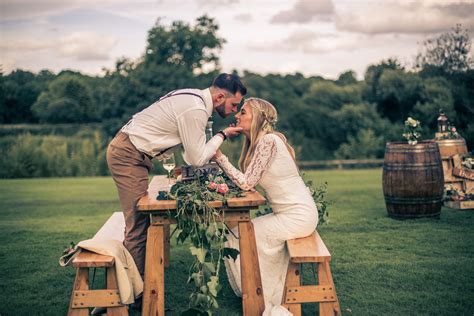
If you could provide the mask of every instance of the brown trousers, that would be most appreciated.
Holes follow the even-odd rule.
[[[148,182],[148,174],[152,166],[150,159],[144,154],[137,150],[130,140],[127,134],[119,132],[110,143],[107,150],[107,161],[109,169],[117,187],[119,197],[125,220],[125,232],[124,245],[128,250],[134,259],[140,273],[143,278],[144,274],[146,248],[147,230],[150,223],[149,216],[139,212],[136,209],[136,205],[139,199],[147,194]]]

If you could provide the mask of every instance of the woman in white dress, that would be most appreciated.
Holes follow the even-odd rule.
[[[273,105],[267,101],[256,98],[248,98],[244,104],[240,112],[236,115],[237,127],[241,127],[246,138],[243,146],[239,163],[240,170],[236,169],[229,161],[227,157],[219,151],[215,155],[214,159],[231,179],[241,188],[245,190],[252,190],[258,183],[264,190],[267,198],[274,212],[254,219],[253,219],[265,302],[264,316],[291,315],[281,304],[289,258],[285,243],[286,240],[308,236],[315,230],[318,222],[318,212],[310,192],[299,174],[295,161],[295,156],[293,148],[288,144],[284,135],[274,130],[277,119],[277,112]],[[240,257],[235,261],[227,258],[225,262],[229,281],[236,295],[241,296]],[[238,230],[234,229],[232,234],[227,235],[228,242],[225,246],[239,249],[239,241],[233,236],[238,234]]]

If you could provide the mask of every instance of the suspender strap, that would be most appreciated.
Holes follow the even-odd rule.
[[[171,92],[159,99],[159,101],[161,101],[167,98],[179,95],[191,95],[199,98],[205,103],[204,99],[200,95],[190,92],[180,92],[173,94],[176,90]]]
[[[173,90],[175,91],[172,91],[166,95],[160,98],[159,101],[161,101],[170,97],[181,95],[191,95],[200,98],[205,104],[205,102],[202,96],[199,95],[191,92],[180,92],[173,94],[173,93],[178,90]],[[157,156],[159,156],[174,147],[175,146],[172,146],[161,151],[157,154],[155,156],[151,156],[147,154],[146,154],[150,160]]]

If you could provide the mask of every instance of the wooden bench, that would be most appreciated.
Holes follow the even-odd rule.
[[[330,269],[329,262],[332,257],[317,231],[311,235],[304,238],[300,238],[286,241],[287,246],[290,258],[290,262],[288,267],[284,290],[282,301],[283,306],[296,316],[301,315],[301,303],[319,302],[319,309],[320,315],[341,315],[340,307]],[[301,285],[301,273],[303,264],[316,264],[318,268],[318,285]]]
[[[89,315],[89,309],[95,307],[103,307],[107,309],[107,315],[128,315],[128,307],[121,304],[118,287],[115,269],[115,262],[114,257],[98,254],[83,250],[72,260],[72,266],[76,268],[76,275],[72,291],[68,313],[68,315]],[[116,230],[118,226],[125,228],[124,218],[122,212],[115,212],[100,229],[93,238],[101,238],[101,236],[107,236],[107,238],[115,239],[123,241],[124,237],[123,229]],[[105,289],[94,290],[90,290],[89,285],[89,268],[105,268],[106,272],[106,284]]]

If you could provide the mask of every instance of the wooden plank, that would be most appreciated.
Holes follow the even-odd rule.
[[[458,176],[456,177],[464,178],[468,180],[474,180],[474,170],[469,169],[465,168],[453,168],[453,175]]]
[[[148,230],[146,250],[145,279],[143,297],[142,316],[149,316],[153,315],[164,316],[164,226],[150,226]]]
[[[308,262],[319,262],[330,261],[331,257],[329,251],[319,235],[319,234],[316,230],[313,234],[307,237],[289,240],[286,242],[287,244],[291,262],[299,263]]]
[[[106,282],[107,290],[116,290],[117,294],[119,294],[118,287],[118,283],[116,274],[116,270],[115,265],[114,267],[106,269]],[[107,308],[107,316],[125,316],[129,315],[128,312],[128,307],[124,305],[120,304],[121,305]],[[120,301],[120,295],[119,297],[119,303]]]
[[[455,209],[467,210],[474,209],[474,201],[472,200],[467,200],[465,201],[446,201],[444,202],[444,206]]]
[[[72,262],[72,266],[77,268],[82,267],[80,268],[91,267],[112,267],[114,264],[114,257],[112,256],[103,255],[95,253],[85,250],[81,250],[81,252],[74,258]]]
[[[265,308],[261,278],[259,269],[259,265],[256,244],[255,235],[252,222],[239,222],[239,235],[241,275],[243,311],[243,315],[250,316],[263,314]]]
[[[227,206],[231,208],[240,207],[253,207],[265,204],[266,200],[265,199],[259,192],[255,191],[247,191],[243,193],[244,197],[239,197],[231,198],[227,199]]]
[[[326,286],[332,286],[336,300],[335,302],[322,302],[319,306],[320,316],[336,316],[341,315],[340,305],[335,292],[335,288],[332,276],[330,269],[329,263],[330,262],[326,261],[318,264],[318,279],[319,285]]]
[[[176,200],[155,200],[159,190],[166,190],[167,181],[165,176],[154,176],[150,182],[147,194],[138,201],[137,208],[140,211],[159,211],[176,210]],[[229,208],[248,207],[253,207],[265,204],[265,199],[259,192],[255,191],[256,192],[245,192],[245,196],[236,198],[231,198],[227,199],[227,205]],[[209,202],[209,206],[216,208],[224,207],[222,201],[213,201]]]
[[[295,316],[301,316],[301,304],[295,302],[291,299],[287,297],[287,289],[290,287],[296,287],[300,286],[301,282],[301,264],[294,263],[290,262],[288,266],[284,290],[282,298],[282,305],[287,309]]]
[[[84,307],[77,303],[73,303],[75,295],[75,291],[85,290],[89,290],[89,268],[77,268],[75,280],[72,291],[68,312],[68,316],[88,316],[89,312],[88,308]],[[82,309],[76,309],[80,307]]]
[[[120,298],[118,289],[113,290],[105,289],[103,290],[80,290],[74,291],[73,304],[72,308],[97,307],[112,307],[121,306]]]
[[[298,286],[286,287],[285,298],[286,298],[285,303],[289,304],[294,303],[324,302],[333,302],[337,301],[336,293],[333,286],[323,285],[308,285],[304,286]]]

